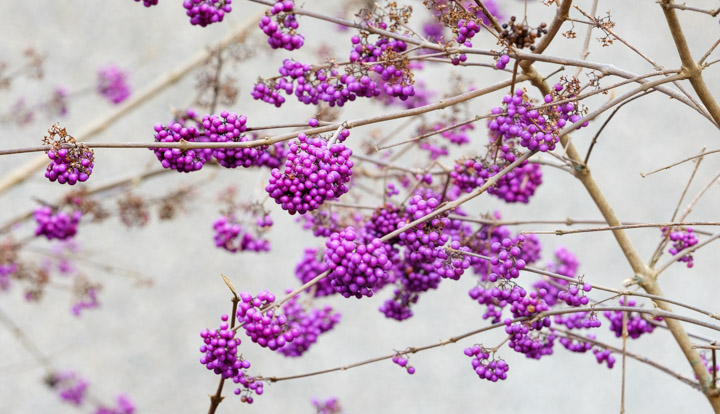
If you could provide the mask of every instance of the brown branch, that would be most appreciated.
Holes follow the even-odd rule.
[[[604,227],[567,230],[537,231],[533,230],[521,231],[520,234],[552,234],[560,236],[570,234],[617,230],[624,229],[654,228],[671,227],[676,227],[680,226],[684,227],[691,226],[720,226],[720,222],[706,222],[702,221],[694,222],[685,222],[682,221],[678,222],[654,223],[625,224],[616,226],[608,226]]]
[[[681,26],[674,8],[672,0],[662,0],[660,4],[680,58],[682,62],[684,69],[688,73],[690,82],[697,95],[714,120],[716,124],[720,125],[720,107],[709,90],[702,76],[702,67],[697,64],[693,59]],[[717,409],[720,413],[720,398],[716,398],[718,402]]]

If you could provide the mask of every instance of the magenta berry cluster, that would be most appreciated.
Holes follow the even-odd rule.
[[[124,101],[130,96],[131,90],[128,81],[129,74],[116,66],[111,65],[98,70],[98,77],[97,92],[114,104],[118,104]]]
[[[328,146],[328,142],[320,137],[309,137],[301,133],[290,145],[284,170],[273,169],[266,190],[270,196],[285,210],[292,214],[298,213],[303,214],[309,211],[317,209],[325,200],[338,198],[349,190],[346,184],[351,180],[353,161],[349,159],[353,152],[343,144],[332,144]]]
[[[288,323],[288,318],[282,314],[276,314],[275,309],[270,308],[275,300],[275,295],[264,289],[254,297],[249,292],[243,292],[239,295],[241,300],[238,305],[237,316],[238,321],[243,325],[245,332],[251,340],[262,347],[266,347],[274,351],[285,346],[285,344],[293,341],[300,334],[298,330],[290,327]]]
[[[411,375],[415,373],[416,369],[412,366],[408,365],[409,361],[409,360],[406,355],[399,353],[392,357],[392,362],[401,367],[405,369],[407,373]]]
[[[78,225],[82,216],[81,211],[76,210],[69,214],[62,211],[58,211],[54,212],[52,207],[48,206],[40,206],[34,210],[34,216],[37,226],[35,233],[36,236],[44,236],[49,239],[55,239],[64,240],[73,237],[77,232]]]
[[[354,227],[348,227],[339,233],[333,233],[326,242],[325,260],[331,271],[331,284],[336,291],[347,298],[353,296],[359,298],[372,296],[375,288],[381,287],[388,278],[388,271],[393,266],[388,257],[390,246],[376,238],[367,244],[357,242],[358,237]]]
[[[246,129],[247,118],[243,115],[238,115],[234,113],[226,111],[222,111],[219,115],[205,115],[202,119],[202,124],[205,136],[212,142],[222,143],[225,142],[247,142],[251,140],[242,134]],[[253,148],[213,148],[212,155],[218,162],[222,166],[228,168],[235,168],[239,166],[247,168],[256,165],[263,148],[251,147]]]
[[[56,181],[61,184],[66,184],[73,185],[79,182],[83,182],[87,181],[93,170],[94,164],[94,152],[84,144],[76,142],[75,138],[68,134],[65,128],[61,128],[57,125],[53,125],[48,131],[49,134],[43,138],[43,143],[52,147],[46,153],[51,162],[46,168],[45,177],[52,182]]]
[[[159,0],[135,0],[133,1],[138,2],[142,1],[144,6],[146,7],[150,7],[158,4]]]
[[[495,382],[507,379],[507,373],[509,369],[509,365],[502,359],[490,359],[490,352],[479,345],[474,345],[463,350],[465,355],[472,358],[471,364],[479,378]]]
[[[150,148],[154,153],[164,168],[172,169],[181,172],[186,173],[200,170],[207,160],[205,152],[201,150],[191,149],[183,150],[179,148]],[[155,142],[171,143],[183,140],[189,142],[197,142],[201,134],[194,126],[186,127],[179,123],[174,123],[168,126],[159,123],[154,125],[155,137]]]
[[[609,369],[612,369],[616,360],[611,354],[610,350],[606,349],[599,349],[597,348],[592,350],[594,354],[598,363],[601,364],[605,363]]]
[[[210,24],[223,21],[225,14],[230,13],[232,10],[231,4],[233,0],[184,0],[183,6],[186,10],[186,14],[190,19],[190,23],[193,25],[197,25],[204,27]]]
[[[94,165],[94,155],[92,151],[80,149],[79,151],[74,148],[61,148],[56,150],[48,150],[47,155],[51,161],[46,170],[45,177],[52,182],[56,181],[61,184],[66,184],[73,185],[79,182],[86,182],[92,172]]]
[[[114,407],[101,406],[97,408],[94,412],[94,414],[134,414],[136,408],[133,402],[125,395],[119,395],[117,398],[116,403]]]
[[[591,349],[593,345],[589,342],[577,339],[573,339],[566,337],[561,337],[559,340],[560,344],[568,350],[575,353],[585,353]],[[597,337],[593,334],[588,334],[587,338],[593,340]]]
[[[492,323],[498,323],[501,319],[502,311],[508,304],[513,303],[526,296],[526,291],[517,285],[506,285],[498,286],[478,286],[474,287],[468,292],[470,297],[482,305],[486,305],[487,309],[486,313],[482,315],[483,319],[490,319]]]
[[[60,371],[52,374],[46,379],[46,383],[52,388],[56,389],[61,399],[66,402],[78,406],[82,405],[85,400],[89,382],[73,371]]]
[[[416,261],[433,262],[437,257],[438,246],[442,246],[449,241],[449,235],[441,231],[451,222],[447,217],[448,213],[446,212],[400,234],[399,236],[401,243],[408,247],[410,259]],[[399,230],[410,222],[420,219],[432,213],[441,204],[433,197],[426,199],[421,195],[416,194],[409,201],[406,211],[407,218],[396,225]]]
[[[338,414],[342,413],[342,409],[338,400],[338,399],[333,397],[323,401],[318,400],[320,399],[314,398],[311,400],[312,404],[315,409],[317,414]]]
[[[499,69],[505,69],[510,60],[510,57],[506,54],[502,54],[496,62],[496,68]]]
[[[241,343],[241,339],[236,337],[236,332],[230,327],[228,315],[222,315],[219,329],[213,330],[203,330],[200,334],[204,342],[199,351],[205,355],[199,360],[208,369],[225,379],[232,379],[234,383],[241,384],[243,388],[234,389],[235,394],[255,392],[258,396],[263,393],[263,382],[255,381],[253,377],[246,374],[251,365],[249,361],[241,356],[238,349]],[[242,395],[242,402],[252,403],[254,399],[249,395]]]
[[[550,105],[556,99],[550,93],[544,97],[545,104],[549,105],[540,109],[536,109],[523,90],[518,88],[513,95],[507,95],[503,97],[503,107],[494,107],[491,112],[494,116],[488,123],[492,142],[502,148],[502,144],[507,144],[503,151],[505,155],[512,154],[511,150],[516,143],[525,148],[542,152],[552,151],[559,140],[558,132],[569,123],[578,122],[582,117],[575,103],[567,102],[555,105]],[[558,83],[555,87],[555,93],[563,92],[563,86]],[[515,159],[511,158],[505,157],[510,163]],[[587,121],[579,127],[587,126]]]
[[[298,297],[296,296],[283,306],[283,312],[287,319],[290,329],[298,332],[297,336],[292,342],[288,342],[277,351],[288,357],[300,357],[315,343],[320,335],[330,330],[341,320],[341,313],[333,313],[333,309],[329,306],[325,306],[321,308],[312,308],[307,312],[298,301]]]
[[[302,47],[304,43],[304,36],[296,32],[299,26],[295,14],[293,13],[294,3],[292,0],[277,0],[276,2],[261,20],[259,24],[260,29],[268,36],[268,44],[274,49],[285,49],[289,51],[296,50]]]
[[[505,238],[500,242],[494,242],[491,246],[491,258],[490,262],[493,267],[493,272],[488,277],[491,282],[495,282],[501,278],[506,280],[510,280],[519,277],[519,272],[526,267],[526,262],[521,258],[522,252],[522,244],[525,240],[525,236],[519,234],[516,239]]]
[[[386,300],[379,309],[380,312],[384,314],[387,318],[394,319],[398,321],[402,321],[413,316],[411,306],[417,302],[419,298],[419,293],[401,289],[395,289],[393,298]]]
[[[324,210],[316,210],[305,213],[296,220],[302,224],[303,229],[312,230],[315,237],[329,237],[332,233],[340,231],[341,229],[339,221],[339,217],[337,213]]]
[[[681,228],[677,230],[669,232],[668,238],[673,243],[668,252],[673,255],[676,255],[685,249],[693,246],[697,244],[698,240],[694,233],[692,228],[686,227],[688,228]],[[694,264],[694,259],[691,253],[676,259],[680,262],[686,263],[688,268],[692,268]],[[667,228],[662,228],[663,232],[668,232]]]
[[[601,323],[594,312],[577,312],[564,315],[554,315],[554,323],[558,325],[563,325],[567,327],[567,329],[583,329],[596,328],[601,326]]]
[[[628,312],[627,317],[627,326],[628,336],[633,339],[636,339],[645,333],[652,333],[656,327],[634,312]],[[609,329],[614,333],[616,337],[621,337],[623,330],[623,311],[604,311],[603,314],[610,322]],[[628,300],[625,306],[625,299],[620,299],[619,302],[621,306],[635,307],[636,303],[632,300]]]
[[[473,20],[460,19],[457,23],[457,33],[456,40],[458,44],[462,44],[468,47],[472,47],[471,39],[481,30],[482,26]]]
[[[488,187],[487,192],[509,203],[527,203],[534,194],[538,186],[542,184],[542,173],[539,165],[530,163],[526,160],[511,171],[504,175],[492,186]],[[454,184],[462,191],[469,193],[485,184],[488,179],[496,175],[503,167],[497,164],[485,165],[482,160],[474,159],[464,159],[456,162],[454,169],[450,174]]]
[[[250,251],[261,252],[270,250],[270,241],[261,238],[242,226],[233,215],[228,216],[224,215],[216,220],[213,224],[213,228],[215,232],[214,239],[216,246],[224,249],[232,253],[246,251]]]
[[[303,257],[300,262],[296,265],[295,272],[296,277],[304,284],[308,282],[329,269],[329,267],[324,260],[324,254],[320,254],[317,248],[306,248]],[[313,296],[317,297],[328,296],[336,293],[331,283],[331,278],[325,277],[308,290],[315,292]]]
[[[512,349],[519,353],[525,354],[527,358],[534,359],[539,359],[544,356],[553,354],[553,347],[556,336],[554,333],[547,334],[535,332],[534,329],[540,329],[521,322],[511,323],[510,318],[505,321],[506,326],[505,330],[509,337],[508,346]],[[544,326],[550,326],[550,320],[546,317]]]

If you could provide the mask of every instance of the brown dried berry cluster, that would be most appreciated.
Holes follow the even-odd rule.
[[[537,39],[541,38],[543,34],[547,34],[547,24],[543,22],[535,29],[529,27],[525,22],[521,23],[516,23],[516,17],[513,15],[507,23],[502,24],[503,31],[500,33],[500,37],[507,46],[512,46],[521,49],[528,48],[532,51],[536,50],[534,44]]]

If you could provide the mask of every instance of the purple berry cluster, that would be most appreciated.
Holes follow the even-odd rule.
[[[288,357],[300,357],[315,343],[320,335],[330,330],[340,321],[341,313],[333,313],[332,307],[328,306],[320,308],[314,308],[309,311],[305,311],[296,296],[283,306],[283,312],[287,319],[290,329],[298,332],[297,336],[292,342],[288,342],[277,351]]]
[[[313,397],[312,402],[317,414],[338,414],[342,413],[342,409],[339,402],[337,398],[330,398],[324,401],[320,401],[319,399]]]
[[[62,211],[53,212],[53,208],[49,206],[42,206],[35,209],[34,216],[37,226],[35,233],[36,236],[44,236],[49,239],[55,239],[64,240],[73,237],[77,232],[77,227],[82,216],[81,211],[76,210],[69,214]]]
[[[592,343],[578,339],[573,339],[566,337],[561,337],[559,340],[560,344],[568,350],[575,353],[585,353],[591,349],[592,349]],[[586,336],[590,339],[594,340],[597,337],[593,334],[589,334]]]
[[[193,25],[197,25],[204,27],[210,24],[220,22],[223,20],[226,13],[230,13],[232,10],[231,4],[233,0],[184,0],[183,6],[186,10],[186,14],[190,19],[190,23]]]
[[[355,242],[358,237],[354,227],[348,227],[339,233],[333,233],[326,242],[325,260],[331,271],[331,284],[336,291],[347,298],[353,296],[359,299],[365,296],[370,297],[374,294],[373,289],[381,287],[388,278],[388,271],[393,266],[388,257],[390,246],[375,238],[367,244]]]
[[[510,339],[508,343],[509,347],[519,353],[525,354],[527,358],[534,359],[539,359],[544,356],[553,354],[553,347],[556,336],[554,333],[545,334],[534,331],[534,327],[521,322],[515,323],[511,323],[508,318],[505,322],[506,326],[505,331],[509,335]],[[546,318],[547,323],[546,326],[550,325],[550,320]]]
[[[292,214],[298,213],[302,214],[317,209],[325,200],[338,198],[348,191],[347,184],[351,178],[353,162],[350,158],[352,151],[343,144],[336,143],[328,146],[328,142],[319,137],[311,138],[301,133],[296,140],[290,144],[284,170],[273,169],[266,190],[270,196],[285,210]]]
[[[157,5],[159,0],[135,0],[133,1],[138,2],[142,1],[144,6],[146,7],[150,7],[156,5]]]
[[[263,392],[262,382],[255,382],[251,376],[247,375],[246,371],[251,365],[249,361],[243,358],[239,354],[238,348],[241,343],[240,339],[235,337],[236,333],[230,326],[228,315],[222,315],[219,329],[213,330],[206,330],[201,331],[200,335],[203,339],[204,345],[200,347],[200,352],[204,354],[200,361],[209,370],[220,376],[224,379],[232,379],[234,383],[243,385],[245,390],[253,391],[260,396]],[[243,395],[243,402],[252,403],[252,397]],[[239,395],[242,391],[241,388],[237,388],[234,392]]]
[[[669,248],[668,252],[673,255],[676,255],[685,249],[693,246],[697,244],[698,240],[694,234],[692,228],[686,227],[688,228],[681,228],[677,230],[669,232],[668,239],[673,242],[672,246]],[[678,258],[677,261],[687,263],[687,268],[692,268],[694,263],[694,259],[691,253]],[[667,233],[669,229],[663,228],[663,232]]]
[[[247,335],[256,343],[262,347],[266,347],[274,351],[293,341],[300,334],[298,330],[290,327],[288,323],[288,318],[282,314],[276,315],[274,309],[262,311],[272,305],[275,300],[275,295],[264,289],[254,297],[249,292],[242,292],[240,295],[241,300],[238,306],[237,315],[237,319],[243,326]]]
[[[63,401],[78,406],[82,405],[85,399],[89,382],[73,371],[59,371],[61,372],[56,372],[47,377],[46,382],[50,387],[57,390],[58,394]]]
[[[276,2],[261,20],[259,24],[260,29],[268,36],[268,44],[274,49],[285,49],[289,51],[296,50],[302,47],[304,43],[304,35],[295,32],[298,28],[298,24],[296,16],[292,13],[295,3],[291,0],[276,0]]]
[[[565,315],[554,315],[554,323],[558,325],[563,325],[567,327],[567,329],[583,329],[596,328],[601,326],[601,323],[594,312],[578,312]]]
[[[472,47],[471,39],[481,30],[482,26],[473,20],[460,19],[457,23],[456,40],[458,44],[461,44],[467,47]]]
[[[561,246],[556,249],[554,253],[555,257],[554,262],[548,263],[547,270],[570,278],[575,278],[579,266],[579,262],[574,254],[566,248]],[[558,296],[570,283],[564,280],[551,278],[547,278],[534,283],[533,287],[539,291],[542,289],[545,293],[543,299],[550,307],[554,306],[560,300],[567,302],[567,297],[561,300]],[[569,305],[572,305],[573,301],[572,297],[578,296],[570,294],[570,301]],[[582,292],[585,292],[585,283],[582,286]],[[576,293],[582,294],[580,288]],[[577,284],[576,289],[580,286]]]
[[[186,173],[200,170],[207,160],[207,155],[203,150],[189,149],[184,151],[179,148],[151,148],[163,167]],[[200,133],[194,126],[186,127],[179,123],[174,123],[168,126],[159,123],[154,125],[155,137],[155,142],[171,143],[183,140],[189,142],[199,141]]]
[[[436,249],[449,241],[449,235],[442,231],[451,221],[447,218],[448,212],[434,217],[432,219],[402,233],[399,236],[401,243],[407,247],[409,251],[409,259],[416,261],[421,261],[429,263],[434,262],[438,255],[438,251],[443,249]],[[433,197],[425,199],[420,195],[415,194],[409,201],[406,211],[407,218],[397,224],[397,228],[400,229],[410,222],[420,219],[432,213],[440,204],[437,199]]]
[[[329,267],[324,260],[324,253],[320,254],[317,248],[306,248],[303,257],[300,262],[296,265],[295,272],[296,277],[304,284],[308,282],[329,269]],[[307,290],[311,292],[314,291],[314,296],[317,297],[329,296],[336,293],[331,283],[331,277],[326,277]]]
[[[250,251],[261,252],[270,250],[270,242],[254,234],[239,223],[233,215],[228,216],[224,215],[216,220],[213,224],[215,245],[228,251],[233,253],[237,252]]]
[[[399,353],[392,357],[392,362],[401,367],[405,369],[407,373],[411,375],[415,373],[416,369],[412,366],[408,365],[409,360],[407,356]]]
[[[487,192],[508,203],[527,203],[534,194],[538,186],[542,184],[542,172],[539,165],[530,163],[526,160],[520,165],[500,178],[495,185],[488,188]],[[457,162],[450,174],[454,184],[461,190],[468,193],[483,185],[490,178],[494,176],[505,167],[499,164],[486,164],[482,160],[472,159],[465,159]]]
[[[506,238],[499,242],[493,242],[490,249],[491,253],[491,258],[490,262],[493,267],[493,272],[488,277],[491,282],[495,282],[501,278],[506,280],[510,280],[519,277],[519,272],[526,267],[526,262],[521,258],[522,252],[522,245],[525,240],[525,236],[519,235],[514,239]]]
[[[526,291],[518,286],[505,284],[500,286],[477,286],[472,288],[469,292],[469,296],[480,304],[487,306],[487,312],[482,315],[483,319],[491,319],[491,323],[498,323],[501,319],[502,315],[502,311],[508,304],[513,303],[526,296]]]
[[[499,69],[505,69],[510,60],[510,57],[506,54],[504,54],[500,56],[496,62],[496,68]]]
[[[627,316],[627,326],[628,336],[633,339],[638,339],[643,333],[652,333],[656,329],[654,325],[646,321],[640,314],[636,314],[633,312],[629,312]],[[623,330],[623,311],[604,311],[603,314],[610,322],[610,330],[614,333],[616,337],[621,337]],[[632,300],[628,300],[626,306],[624,299],[620,299],[619,302],[621,306],[625,306],[633,307],[637,304]]]
[[[394,319],[398,321],[402,321],[413,316],[411,308],[412,305],[417,303],[419,297],[419,293],[401,289],[395,289],[393,298],[386,300],[379,309],[387,318]]]
[[[544,97],[544,102],[549,105],[537,110],[522,89],[517,89],[513,95],[507,95],[503,97],[504,108],[496,107],[491,111],[495,116],[489,119],[488,124],[492,143],[502,148],[505,155],[517,144],[530,150],[536,150],[541,152],[552,151],[559,140],[558,131],[570,123],[578,122],[582,117],[575,103],[569,102],[550,106],[555,99],[550,93]],[[556,97],[560,99],[564,87],[557,83],[555,87]],[[582,127],[587,126],[587,122],[579,126]],[[514,160],[506,158],[509,162]]]
[[[97,92],[114,104],[119,104],[129,97],[131,90],[127,80],[129,74],[114,65],[111,65],[98,70],[98,77]],[[147,3],[145,7],[149,7]]]
[[[312,230],[315,237],[329,237],[332,233],[340,231],[341,229],[339,221],[339,217],[337,213],[324,210],[316,210],[314,211],[308,212],[298,217],[297,221],[302,223],[302,227],[306,230]]]
[[[48,131],[49,134],[43,138],[43,144],[52,146],[46,153],[51,163],[46,167],[45,177],[52,182],[56,181],[61,184],[66,184],[73,185],[79,182],[83,182],[87,181],[93,170],[94,164],[94,151],[88,148],[85,144],[77,143],[74,137],[68,135],[65,128],[61,128],[57,125],[53,125]]]
[[[205,115],[202,119],[202,125],[204,129],[205,136],[212,142],[246,142],[250,140],[247,136],[241,135],[247,129],[246,125],[247,119],[244,115],[238,115],[227,111],[223,111],[218,115]],[[241,166],[247,168],[256,165],[263,148],[252,147],[254,148],[217,148],[212,150],[212,155],[223,167],[230,168],[234,168]]]
[[[592,350],[599,364],[605,363],[609,369],[612,369],[616,360],[611,354],[610,350],[606,349],[605,350],[596,348]]]
[[[116,405],[113,407],[99,406],[94,412],[94,414],[134,414],[136,408],[133,402],[125,395],[119,395],[116,401]]]
[[[473,346],[465,349],[464,354],[472,359],[471,363],[473,368],[480,379],[485,379],[494,382],[507,379],[507,373],[509,369],[509,365],[502,359],[490,359],[490,352],[486,349],[478,345],[473,345]]]
[[[90,309],[95,309],[100,307],[100,303],[97,297],[97,287],[90,287],[86,289],[83,289],[82,294],[79,298],[78,297],[73,305],[72,304],[71,311],[74,316],[79,316],[83,310]]]

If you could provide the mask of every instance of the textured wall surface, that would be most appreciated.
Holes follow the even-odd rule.
[[[219,275],[224,272],[240,290],[280,292],[297,284],[292,272],[305,247],[322,244],[277,206],[271,206],[275,227],[271,233],[272,253],[232,255],[213,246],[211,224],[218,214],[217,193],[235,184],[245,200],[263,199],[268,170],[206,170],[189,175],[171,173],[138,186],[139,194],[160,195],[182,183],[201,183],[185,214],[170,223],[154,220],[146,229],[125,229],[117,219],[81,226],[78,238],[85,260],[132,269],[154,279],[153,287],[136,287],[132,279],[87,263],[77,263],[88,276],[103,283],[100,311],[90,310],[77,319],[70,312],[71,294],[51,288],[40,304],[25,303],[19,288],[0,295],[0,309],[12,317],[59,368],[76,370],[91,381],[92,394],[107,402],[123,391],[137,403],[139,413],[204,413],[218,380],[199,364],[200,329],[217,326],[219,314],[230,312],[229,294]],[[503,332],[493,332],[411,357],[417,372],[413,377],[388,361],[343,372],[269,385],[252,406],[243,406],[237,398],[227,398],[218,412],[312,412],[310,397],[338,396],[347,412],[569,412],[604,413],[619,410],[621,364],[611,370],[597,364],[592,355],[570,354],[557,343],[555,355],[535,362],[504,348],[499,354],[511,364],[508,381],[495,384],[478,380],[462,350],[473,343],[496,344],[503,340]],[[131,85],[138,91],[263,10],[263,6],[238,0],[224,22],[204,29],[190,26],[178,1],[161,0],[159,6],[147,9],[130,0],[72,1],[0,1],[3,30],[0,61],[19,62],[23,50],[30,46],[47,55],[46,79],[40,83],[20,80],[10,91],[0,91],[0,111],[6,112],[18,96],[33,101],[44,98],[52,86],[61,84],[74,91],[93,86],[97,67],[113,62],[132,71]],[[703,147],[718,149],[720,135],[710,123],[685,106],[656,92],[620,111],[605,130],[593,152],[590,168],[621,220],[657,222],[668,221],[693,167],[689,164],[642,179],[641,174],[698,152]],[[386,319],[376,310],[390,294],[388,290],[363,301],[332,298],[327,301],[343,313],[343,321],[301,359],[289,359],[253,345],[243,345],[245,355],[261,375],[289,375],[349,363],[432,342],[483,326],[482,309],[466,296],[476,279],[468,274],[457,282],[448,281],[421,298],[411,319],[401,323]],[[247,115],[251,125],[307,120],[315,109],[290,101],[281,111],[248,97],[255,78],[273,75],[287,56],[311,63],[317,60],[309,54],[324,46],[345,57],[351,32],[339,32],[334,25],[301,17],[300,26],[308,41],[300,52],[269,51],[261,36],[254,40],[261,50],[232,70],[240,85],[241,100],[229,109]],[[8,331],[0,329],[0,413],[77,413],[42,384],[43,371]],[[468,204],[466,211],[475,216],[499,208],[506,219],[600,219],[600,215],[578,181],[557,169],[545,168],[543,184],[530,205],[508,206],[485,195]],[[702,394],[648,366],[629,359],[627,367],[627,412],[709,412]],[[616,31],[667,69],[680,65],[659,6],[651,1],[600,1],[598,15],[612,8]],[[542,235],[544,264],[562,244],[577,253],[587,280],[616,288],[632,274],[610,232],[562,236]],[[714,244],[697,253],[692,271],[676,264],[660,280],[667,296],[718,311],[720,253]],[[168,107],[184,108],[193,101],[195,77],[188,76],[97,136],[96,141],[151,141],[153,124],[169,120]],[[98,150],[90,186],[157,165],[154,156],[147,150]],[[52,201],[67,190],[36,173],[23,184],[0,196],[0,224],[35,205],[34,197]],[[628,349],[656,360],[691,378],[693,374],[667,331],[660,330],[628,343]],[[504,79],[506,75],[484,68],[429,67],[417,75],[432,87],[442,90],[458,74],[477,87]],[[701,56],[720,34],[717,19],[705,15],[680,13],[694,56]],[[71,132],[80,130],[114,109],[92,93],[73,98],[69,116],[61,122]],[[653,67],[619,43],[604,49],[593,39],[589,59],[644,74]],[[0,137],[0,149],[36,145],[54,119],[42,119],[25,129],[4,123]],[[720,188],[714,184],[688,219],[719,221]],[[579,56],[586,27],[576,23],[577,40],[558,39],[547,53],[571,57]],[[660,239],[658,229],[632,230],[631,237],[643,258],[649,258]],[[720,156],[712,155],[701,166],[687,198],[692,198],[720,169]],[[355,103],[343,108],[341,119],[354,119],[389,111],[377,104]],[[354,129],[348,144],[356,149],[368,133],[392,131],[402,120],[384,126]],[[481,114],[498,103],[503,91],[472,101],[470,111]],[[1,156],[0,173],[9,171],[38,155]],[[595,122],[572,137],[583,152],[601,123]],[[531,3],[530,24],[551,20],[552,9]],[[720,96],[719,69],[715,65],[704,74],[711,91]],[[523,2],[503,0],[505,14],[523,15]],[[471,135],[478,152],[487,141],[483,124]],[[304,2],[332,14],[338,11],[334,1]],[[597,336],[619,346],[604,322]],[[611,98],[601,95],[586,102],[591,110]],[[475,41],[477,47],[495,47],[483,33]],[[33,231],[31,222],[15,230],[19,238]],[[688,2],[703,8],[718,7],[717,1]],[[556,68],[538,63],[539,72],[549,74]],[[30,244],[42,250],[50,245],[42,239]],[[411,156],[401,159],[407,165],[418,164]],[[412,137],[410,128],[394,140]],[[708,335],[712,332],[690,327],[691,331]],[[590,0],[576,2],[589,10]],[[26,256],[42,261],[37,252]],[[535,276],[524,275],[528,286]],[[573,76],[573,67],[562,72]]]

